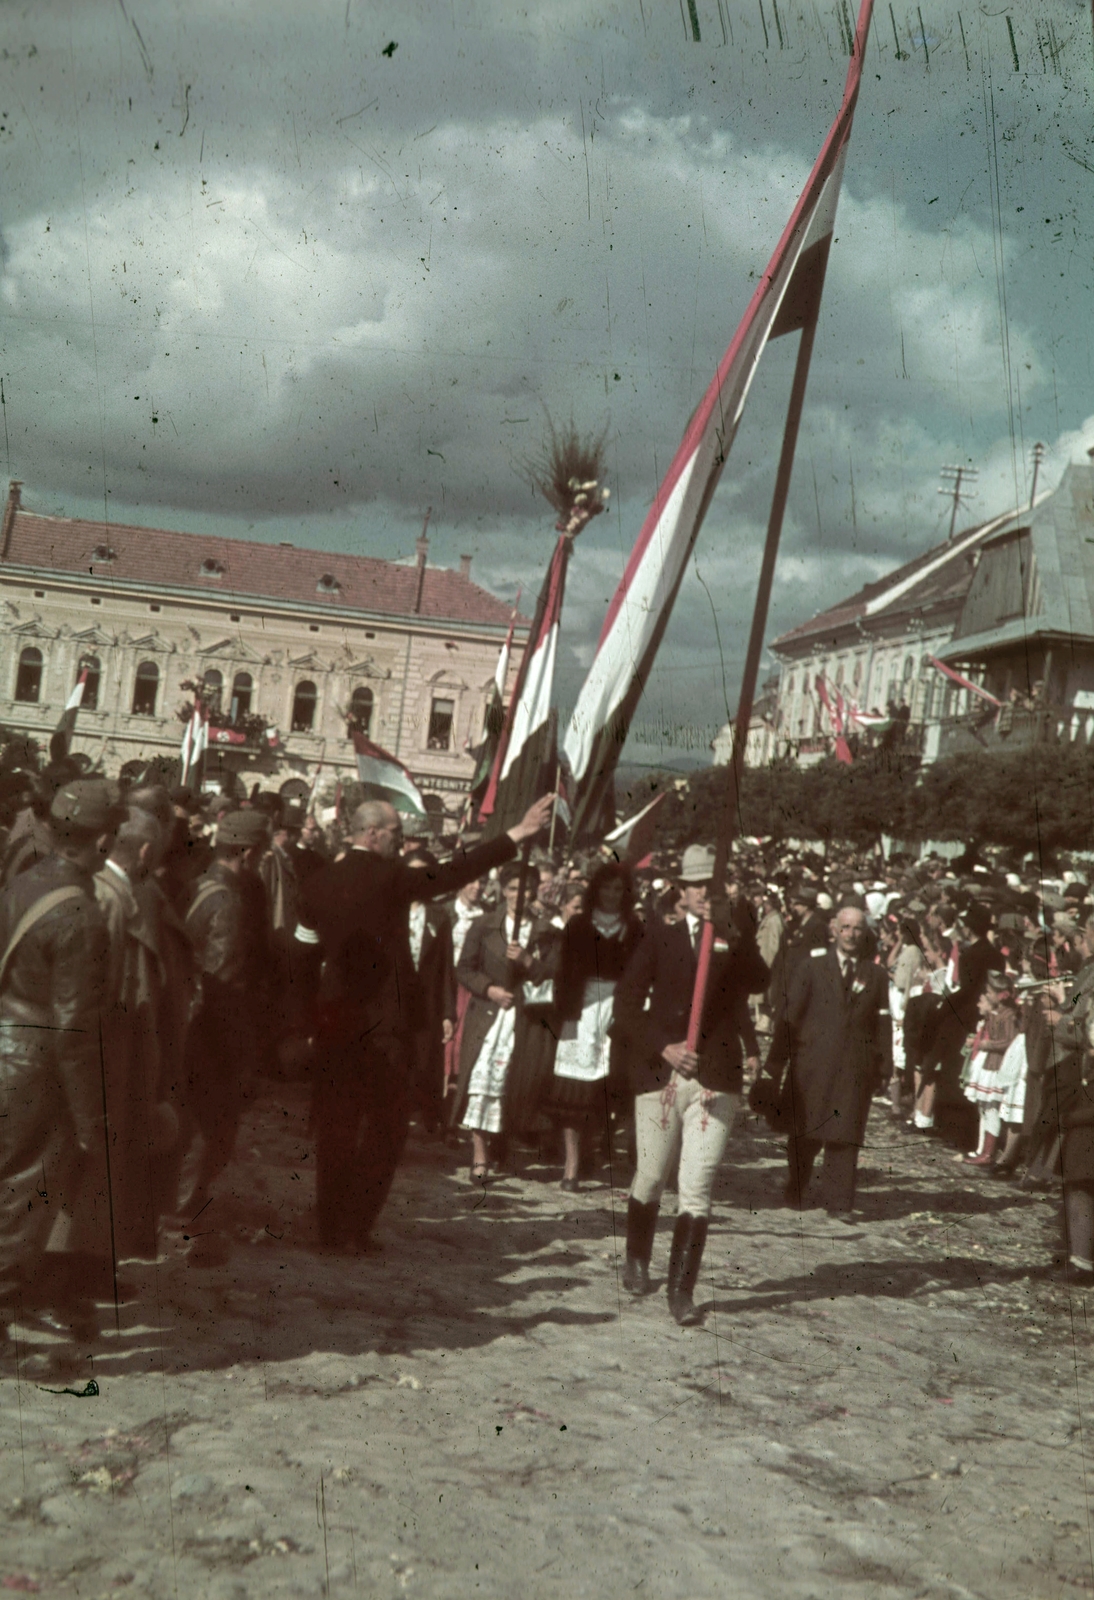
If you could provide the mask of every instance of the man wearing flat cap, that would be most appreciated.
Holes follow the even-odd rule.
[[[56,1222],[70,1230],[78,1192],[83,1198],[88,1167],[105,1155],[99,1048],[99,1019],[107,971],[108,933],[95,899],[93,874],[101,865],[121,818],[117,787],[101,779],[68,782],[54,794],[49,819],[53,851],[15,878],[0,895],[0,1082],[4,1090],[0,1120],[0,1342],[17,1313],[22,1322],[28,1305],[77,1340],[90,1340],[96,1331],[93,1298],[65,1267],[64,1252],[45,1251]]]
[[[700,1320],[693,1299],[711,1212],[711,1188],[741,1099],[743,1054],[756,1058],[757,1045],[747,997],[764,990],[770,972],[757,951],[751,928],[732,923],[726,904],[712,905],[715,852],[702,844],[686,848],[678,875],[683,915],[671,925],[652,919],[615,992],[615,1026],[625,1046],[629,1086],[634,1095],[637,1167],[629,1198],[624,1288],[637,1295],[649,1292],[648,1273],[661,1195],[674,1167],[678,1167],[678,1203],[667,1282],[670,1311],[680,1325]],[[714,922],[714,940],[697,1050],[690,1050],[687,1041],[701,935],[705,921]]]
[[[420,1019],[413,1012],[418,983],[410,942],[410,905],[444,897],[511,858],[520,844],[540,831],[549,816],[554,797],[546,794],[509,831],[440,865],[410,866],[401,857],[402,825],[398,811],[385,800],[366,800],[353,813],[346,856],[314,873],[301,886],[301,923],[296,937],[317,944],[324,960],[320,991],[312,1113],[316,1138],[317,1210],[321,1245],[331,1250],[368,1249],[373,1226],[387,1199],[409,1128],[411,1043]]]
[[[246,1089],[257,1065],[257,1043],[264,1034],[263,1019],[271,972],[266,893],[256,868],[269,843],[269,819],[263,811],[248,809],[222,812],[215,831],[213,864],[198,881],[184,922],[201,978],[202,1001],[191,1027],[188,1043],[185,1101],[189,1150],[181,1176],[180,1213],[188,1219],[207,1204],[210,1185],[230,1161],[245,1103]],[[211,1234],[218,1222],[214,1212],[205,1218]],[[218,1246],[206,1244],[202,1251],[214,1256]]]

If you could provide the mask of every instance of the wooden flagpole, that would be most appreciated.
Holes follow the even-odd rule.
[[[740,796],[746,746],[767,622],[775,568],[792,471],[817,321],[816,312],[802,330],[789,401],[773,495],[735,723],[726,802],[720,816],[715,845],[715,859],[711,898],[722,898],[731,843],[740,828]],[[688,1049],[697,1050],[714,938],[713,922],[708,920],[702,930],[687,1038]],[[823,275],[816,294],[817,313],[823,284]]]

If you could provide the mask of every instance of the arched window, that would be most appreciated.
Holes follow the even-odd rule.
[[[86,670],[86,678],[80,706],[81,710],[93,710],[98,708],[99,693],[101,676],[101,664],[98,658],[93,656],[83,657],[78,664],[77,678]]]
[[[132,709],[134,715],[154,716],[156,712],[156,705],[159,677],[159,668],[154,662],[144,661],[138,665],[135,679]]]
[[[237,722],[241,716],[248,714],[251,709],[253,686],[253,681],[249,673],[241,672],[235,675],[232,686],[231,714],[233,722]]]
[[[40,650],[35,647],[27,647],[20,653],[15,687],[14,700],[28,703],[37,703],[40,696],[43,658]]]
[[[434,698],[432,702],[427,737],[427,748],[431,750],[448,750],[452,744],[455,709],[455,701],[448,698]]]
[[[219,669],[211,668],[204,672],[202,680],[202,697],[206,705],[212,709],[219,709],[223,685],[223,678]]]
[[[313,729],[317,699],[317,691],[315,683],[310,681],[303,681],[296,686],[291,715],[291,729],[295,732],[309,732]]]
[[[353,690],[350,707],[350,719],[358,731],[365,735],[369,734],[374,705],[373,691],[368,686],[359,686]]]

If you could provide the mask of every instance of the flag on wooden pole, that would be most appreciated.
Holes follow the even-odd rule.
[[[555,770],[557,718],[551,704],[560,620],[572,538],[564,532],[558,540],[541,589],[514,692],[479,812],[486,838],[496,837],[520,819],[534,801],[548,789]]]
[[[500,650],[489,702],[485,711],[481,743],[468,751],[476,759],[476,769],[471,782],[469,805],[472,809],[484,797],[500,744],[505,721],[505,694],[509,671],[513,636],[519,612],[520,591],[518,591],[507,634]]]
[[[860,78],[872,0],[863,0],[842,103],[806,184],[733,339],[689,425],[646,518],[607,613],[595,655],[564,736],[564,750],[579,790],[574,835],[589,832],[601,815],[632,716],[647,683],[690,556],[740,422],[752,381],[768,340],[798,329],[807,335],[816,323]]]

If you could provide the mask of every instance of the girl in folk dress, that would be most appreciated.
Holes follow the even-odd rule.
[[[1005,1058],[1018,1033],[1019,1021],[1017,1004],[1011,988],[1012,979],[1006,974],[992,973],[977,1004],[982,1021],[971,1042],[968,1061],[962,1076],[965,1097],[978,1107],[980,1115],[980,1138],[977,1150],[968,1152],[964,1159],[966,1164],[980,1168],[993,1166],[1001,1127],[1001,1109],[1008,1085],[1001,1070]]]
[[[488,1139],[502,1134],[505,1084],[513,1054],[524,979],[539,977],[530,948],[539,930],[534,920],[522,918],[519,929],[514,925],[522,871],[518,862],[501,869],[503,905],[472,923],[464,943],[457,969],[457,980],[472,994],[464,1022],[459,1079],[451,1122],[472,1134],[471,1179],[479,1183],[489,1172]]]
[[[575,1192],[578,1187],[582,1132],[596,1113],[607,1123],[609,1073],[614,989],[643,933],[633,906],[633,884],[629,870],[621,864],[607,863],[595,871],[588,887],[587,910],[566,924],[555,983],[555,1015],[557,1038],[550,1106],[562,1128],[566,1153],[562,1189]]]

